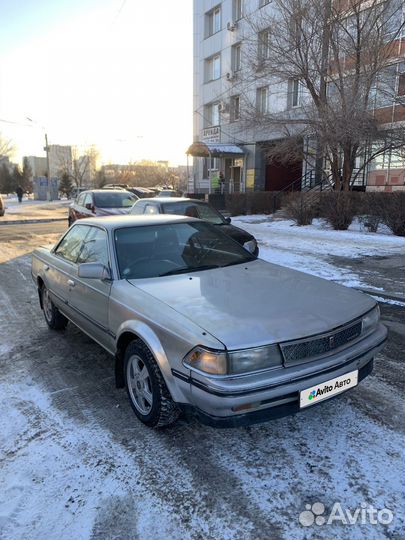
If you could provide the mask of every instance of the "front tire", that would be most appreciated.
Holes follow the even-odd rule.
[[[50,297],[49,292],[44,284],[41,289],[41,293],[42,307],[45,319],[47,324],[51,329],[56,330],[64,330],[68,323],[68,319],[63,315],[60,312],[55,306],[52,301]]]
[[[141,340],[131,341],[125,352],[124,365],[125,383],[130,402],[135,414],[141,422],[150,427],[162,427],[170,425],[176,421],[180,413],[179,409],[172,399],[161,372],[151,352],[145,344]]]

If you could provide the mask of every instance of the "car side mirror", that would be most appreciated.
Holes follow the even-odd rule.
[[[226,217],[225,220],[226,223],[229,224],[231,223],[231,218],[230,217]]]
[[[91,203],[87,203],[85,206],[85,208],[93,212],[94,210],[93,205]]]
[[[109,270],[106,266],[101,263],[83,263],[78,265],[78,277],[92,279],[107,280],[111,280],[111,274]]]

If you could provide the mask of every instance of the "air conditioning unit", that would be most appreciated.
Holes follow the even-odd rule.
[[[227,24],[227,28],[229,31],[233,31],[237,29],[238,25],[239,24],[235,21],[229,21]]]
[[[229,110],[229,104],[223,101],[218,104],[218,108],[219,112],[224,113],[228,112]]]
[[[226,74],[226,79],[229,81],[234,81],[236,78],[236,73],[232,71],[231,71]]]

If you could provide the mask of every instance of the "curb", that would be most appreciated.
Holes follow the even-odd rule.
[[[0,221],[0,226],[23,224],[48,223],[51,222],[67,221],[67,218],[48,218],[50,219],[44,218],[40,218],[38,219],[17,220],[9,221]]]
[[[384,299],[396,301],[405,303],[405,297],[403,296],[393,294],[385,293],[387,292],[372,289],[364,288],[359,288],[355,287],[355,289],[359,291],[367,294],[373,296],[384,298]]]

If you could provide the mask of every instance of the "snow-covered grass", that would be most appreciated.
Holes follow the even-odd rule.
[[[273,220],[271,216],[263,215],[235,216],[231,223],[246,230],[255,236],[259,243],[260,249],[260,258],[276,264],[292,268],[324,278],[335,281],[350,287],[369,287],[353,269],[339,267],[331,261],[331,256],[344,257],[354,259],[369,256],[386,256],[404,254],[405,239],[393,235],[383,226],[378,233],[368,233],[358,220],[354,220],[348,231],[335,231],[322,220],[314,220],[312,225],[299,227],[289,220]],[[372,287],[377,291],[384,288]]]

